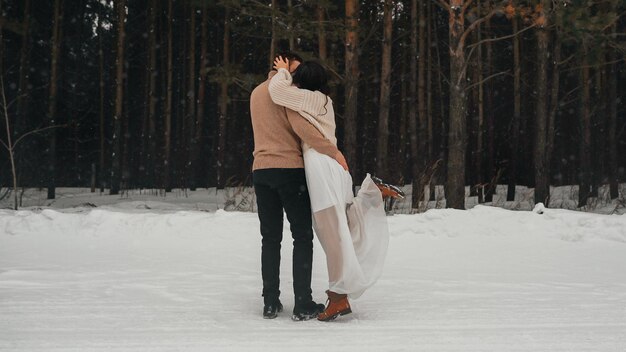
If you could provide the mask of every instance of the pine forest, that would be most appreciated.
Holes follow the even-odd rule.
[[[618,186],[626,180],[626,0],[379,0],[375,1],[283,0],[0,0],[0,195],[26,187],[47,189],[47,199],[54,199],[57,187],[91,187],[94,191],[115,195],[134,188],[159,191],[250,185],[254,145],[250,114],[250,92],[268,77],[274,55],[287,50],[323,64],[331,76],[329,95],[335,104],[338,143],[357,183],[369,172],[399,185],[412,185],[412,208],[433,195],[436,184],[444,187],[447,207],[465,209],[466,186],[481,204],[491,202],[496,185],[508,185],[508,197],[514,197],[518,184],[534,188],[534,201],[550,205],[550,186],[577,185],[579,207],[598,195],[601,186],[607,186],[612,200],[621,197]]]

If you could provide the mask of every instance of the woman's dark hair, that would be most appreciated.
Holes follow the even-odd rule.
[[[326,70],[322,65],[314,61],[307,61],[300,64],[292,75],[294,84],[303,89],[314,91],[319,91],[326,95],[328,95],[329,90],[327,85],[328,79]]]

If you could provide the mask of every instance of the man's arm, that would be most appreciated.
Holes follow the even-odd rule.
[[[347,163],[343,155],[334,144],[324,137],[320,131],[298,113],[290,109],[286,109],[287,116],[288,120],[294,131],[302,141],[318,152],[326,155],[336,160],[345,170],[349,170]]]

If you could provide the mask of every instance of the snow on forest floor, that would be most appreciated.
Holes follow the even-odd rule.
[[[83,189],[58,189],[57,200],[47,201],[43,192],[29,189],[24,195],[24,210],[0,210],[0,351],[309,351],[318,350],[363,351],[626,351],[626,215],[606,215],[557,209],[514,211],[480,205],[466,211],[433,209],[421,214],[388,216],[391,239],[384,273],[378,283],[352,304],[354,313],[331,323],[291,321],[291,245],[287,222],[283,244],[282,298],[286,310],[275,320],[262,320],[259,225],[256,213],[220,210],[255,208],[249,189],[203,190],[192,192],[175,191],[163,197],[153,192],[130,192],[122,196],[94,195]],[[327,275],[323,251],[316,239],[313,273],[314,299],[324,303]],[[622,213],[619,201],[590,209],[600,213]]]
[[[178,210],[214,211],[220,209],[242,211],[257,211],[253,188],[240,186],[219,190],[212,188],[193,191],[176,189],[165,194],[160,190],[150,189],[125,191],[118,195],[108,195],[108,188],[103,194],[97,190],[93,193],[87,188],[56,188],[56,199],[48,200],[46,188],[27,188],[19,190],[19,200],[20,208],[38,210],[48,208],[66,210],[70,208],[114,206],[118,208],[123,207],[130,209],[138,208],[149,209],[156,208]],[[598,197],[591,197],[585,207],[578,207],[578,186],[574,185],[555,187],[551,187],[551,196],[550,207],[604,214],[626,214],[626,182],[619,185],[619,198],[611,200],[608,185],[599,186]],[[492,202],[482,204],[513,210],[532,210],[534,206],[534,189],[524,186],[517,186],[514,201],[507,201],[507,185],[498,185]],[[421,203],[419,209],[411,209],[412,185],[401,186],[407,195],[405,199],[393,204],[393,214],[410,214],[427,210],[445,208],[445,202],[443,186],[436,186],[433,193],[433,200]],[[6,188],[0,188],[0,208],[13,209],[13,198]],[[466,209],[479,205],[477,196],[470,196],[469,187],[466,187]]]

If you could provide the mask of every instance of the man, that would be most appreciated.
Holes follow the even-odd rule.
[[[347,169],[347,165],[340,151],[311,124],[296,112],[274,104],[268,92],[269,81],[277,71],[270,71],[267,80],[255,88],[250,97],[250,109],[255,142],[253,169],[253,180],[256,196],[262,243],[262,252],[261,256],[264,304],[263,318],[274,319],[283,308],[279,298],[280,294],[279,285],[280,257],[283,223],[283,209],[287,216],[293,239],[293,286],[295,301],[292,318],[297,321],[315,318],[326,307],[313,301],[311,293],[311,275],[312,267],[313,237],[310,202],[306,182],[301,145],[303,141],[319,152],[335,159]],[[278,55],[289,60],[289,69],[292,73],[303,60],[297,55],[288,51]]]

